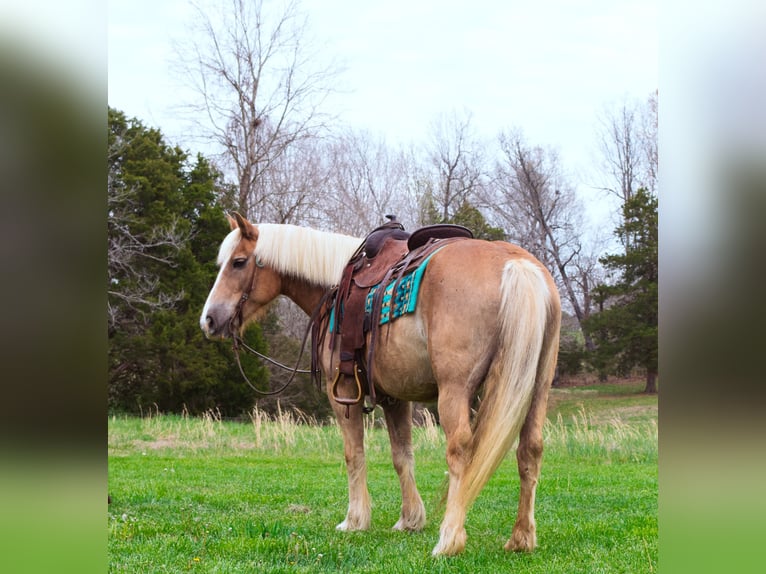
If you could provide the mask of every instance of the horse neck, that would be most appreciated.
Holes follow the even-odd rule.
[[[326,290],[325,287],[310,283],[303,279],[292,277],[284,277],[283,275],[281,294],[289,298],[301,308],[307,315],[311,316],[314,310],[319,303]]]

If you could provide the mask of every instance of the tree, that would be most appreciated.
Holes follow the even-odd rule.
[[[460,206],[447,223],[457,224],[466,227],[472,231],[475,238],[490,241],[500,241],[505,240],[506,235],[503,229],[490,225],[479,209],[466,200]]]
[[[404,220],[407,215],[402,200],[406,187],[406,167],[404,155],[391,149],[382,137],[375,137],[367,131],[347,130],[328,145],[325,155],[329,160],[328,170],[329,174],[328,189],[332,191],[324,199],[326,218],[332,228],[351,235],[363,236],[386,220],[385,214],[394,214]]]
[[[205,119],[200,128],[222,149],[221,158],[236,178],[238,209],[252,220],[285,219],[291,214],[273,212],[272,193],[279,193],[279,206],[298,205],[306,198],[301,187],[292,184],[275,190],[272,186],[278,162],[299,142],[315,138],[324,128],[329,117],[320,112],[320,105],[328,94],[335,73],[332,67],[316,67],[316,58],[309,43],[306,19],[301,13],[298,0],[290,0],[284,4],[270,3],[259,0],[234,0],[206,10],[195,4],[200,28],[195,31],[193,43],[182,47],[179,52],[185,78],[192,82],[200,100],[189,106],[192,113]]]
[[[199,328],[199,313],[216,274],[215,261],[217,247],[228,229],[219,201],[224,191],[219,186],[220,176],[205,158],[199,156],[191,163],[187,154],[178,148],[167,145],[158,130],[144,127],[139,120],[126,118],[122,112],[109,108],[108,205],[109,404],[111,408],[134,411],[154,405],[161,410],[199,412],[216,407],[229,414],[236,414],[253,406],[254,394],[243,383],[228,348],[205,341]],[[246,363],[254,381],[264,387],[267,383],[265,369],[254,363]],[[256,326],[247,334],[249,343],[264,349],[259,330]]]
[[[655,90],[644,103],[624,101],[615,109],[605,109],[599,120],[598,137],[603,171],[607,177],[607,182],[600,188],[619,199],[621,206],[630,199],[638,188],[643,188],[655,196],[657,191],[658,165],[658,94]]]
[[[580,324],[586,319],[589,311],[589,288],[588,273],[592,270],[587,264],[581,238],[582,233],[581,208],[573,189],[562,175],[557,154],[553,151],[527,145],[520,131],[502,132],[498,137],[501,153],[494,171],[494,176],[485,196],[485,201],[492,211],[495,221],[502,224],[512,240],[531,252],[551,271]],[[590,350],[594,345],[587,334],[584,342]]]
[[[259,185],[265,190],[261,204],[264,217],[270,222],[316,225],[321,218],[322,208],[327,199],[319,190],[327,189],[330,173],[327,164],[322,158],[326,147],[320,140],[304,139],[293,143],[271,162],[269,169],[262,173]]]
[[[653,194],[657,194],[658,171],[659,167],[658,138],[658,92],[656,89],[648,98],[641,110],[641,146],[644,157],[644,166],[645,164],[644,177],[645,181],[644,187]]]
[[[562,321],[561,325],[559,350],[556,373],[553,384],[556,386],[564,379],[577,375],[582,371],[587,357],[584,346],[583,332],[578,321],[566,312],[562,312]]]
[[[431,181],[427,183],[420,195],[433,203],[441,222],[448,222],[459,208],[467,201],[471,200],[481,189],[483,174],[483,150],[472,132],[471,115],[467,113],[461,115],[454,113],[440,116],[431,123],[431,142],[428,152],[428,159],[431,169]]]
[[[180,150],[164,147],[159,131],[146,129],[137,121],[129,122],[122,112],[109,108],[108,113],[108,173],[107,186],[108,262],[107,313],[110,330],[129,321],[138,321],[153,311],[170,308],[185,296],[183,291],[173,292],[159,288],[159,269],[176,266],[175,258],[189,240],[189,227],[176,215],[157,211],[147,213],[146,206],[157,200],[150,194],[169,196],[170,188],[180,185],[179,170],[185,156]],[[157,171],[159,161],[164,162],[161,176],[158,171],[150,189],[147,183],[151,171]]]
[[[584,326],[598,344],[592,358],[594,363],[599,369],[610,369],[622,375],[629,373],[635,367],[643,368],[646,374],[645,393],[653,393],[657,391],[658,361],[658,232],[657,199],[647,189],[639,188],[625,204],[622,211],[623,223],[615,229],[615,235],[629,239],[624,253],[606,255],[600,260],[604,266],[618,274],[617,280],[612,284],[600,284],[596,290],[598,295],[596,299],[601,308],[600,312],[592,314]]]

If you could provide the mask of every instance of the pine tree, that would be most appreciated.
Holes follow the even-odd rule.
[[[243,383],[228,346],[206,341],[199,327],[199,314],[217,272],[215,265],[217,248],[229,229],[221,205],[223,190],[219,175],[205,158],[198,155],[193,163],[183,150],[166,144],[161,133],[109,108],[109,210],[108,217],[109,255],[109,402],[111,408],[133,411],[156,407],[163,411],[198,413],[214,407],[233,416],[250,409],[255,398],[252,390]],[[243,362],[252,381],[263,389],[267,386],[267,370],[248,357]],[[247,332],[248,343],[263,352],[266,347],[257,324]]]
[[[658,202],[656,197],[642,187],[623,206],[623,223],[614,231],[625,247],[625,253],[607,255],[599,260],[606,268],[619,274],[617,281],[612,285],[603,284],[596,287],[596,302],[601,310],[590,317],[585,326],[598,345],[590,361],[602,372],[613,371],[624,376],[637,366],[646,372],[646,393],[654,393],[657,389],[656,382],[658,374]]]
[[[475,238],[491,241],[503,241],[506,237],[505,232],[500,228],[491,226],[486,220],[482,213],[467,200],[464,200],[448,222],[466,227],[472,231]]]
[[[478,208],[472,205],[469,200],[463,200],[458,207],[453,215],[445,219],[440,215],[431,192],[427,191],[420,199],[420,220],[423,225],[444,223],[461,225],[471,230],[475,238],[491,241],[504,240],[507,236],[501,228],[491,226]]]

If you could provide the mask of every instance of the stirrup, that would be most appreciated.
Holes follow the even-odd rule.
[[[341,374],[339,366],[337,367],[331,388],[331,393],[334,400],[340,404],[346,406],[346,417],[349,416],[348,410],[350,406],[358,403],[363,400],[364,394],[359,376],[360,371],[355,362],[353,365],[355,383],[357,388],[357,396],[353,398],[342,397],[337,394],[337,386],[341,378]]]

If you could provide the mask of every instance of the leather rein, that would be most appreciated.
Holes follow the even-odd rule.
[[[254,287],[257,270],[265,266],[260,257],[255,256],[255,260],[249,286],[242,294],[229,321],[229,329],[232,334],[234,356],[240,372],[248,386],[260,396],[272,396],[282,393],[293,381],[297,373],[315,375],[316,371],[313,367],[307,370],[298,368],[304,352],[308,337],[315,320],[332,291],[326,292],[315,309],[303,336],[299,354],[294,367],[287,366],[259,352],[247,344],[238,333],[237,323],[241,326],[243,322],[242,310]],[[279,388],[273,391],[263,391],[257,388],[249,379],[244,371],[239,354],[241,348],[278,367],[291,372],[289,379]]]

